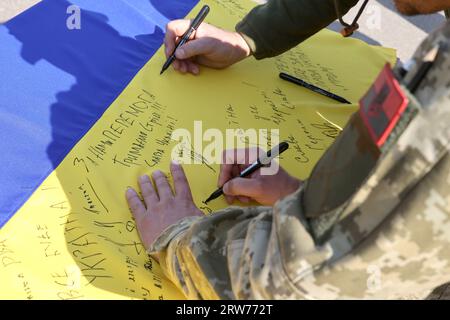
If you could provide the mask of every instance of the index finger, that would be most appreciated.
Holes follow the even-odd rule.
[[[232,169],[237,165],[222,163],[220,167],[220,169],[218,181],[218,187],[220,187],[222,186],[228,181],[234,177],[233,174],[234,170]]]
[[[146,209],[140,198],[135,190],[131,188],[128,188],[126,192],[126,197],[128,204],[135,219],[137,224],[140,224],[143,218],[146,214]]]
[[[188,200],[192,200],[192,196],[188,181],[186,177],[185,173],[181,165],[176,162],[177,161],[172,161],[170,169],[172,174],[174,184],[175,194],[176,197],[180,197]]]
[[[235,168],[235,161],[237,154],[237,149],[227,149],[222,152],[222,162],[220,168],[219,176],[218,181],[218,187],[222,186],[233,177],[233,172],[235,171],[234,166]]]
[[[258,157],[263,151],[259,148],[253,147],[255,148],[236,149],[232,149],[224,150],[222,154],[222,164],[221,164],[218,182],[218,186],[221,187],[222,186],[231,179],[239,175],[239,172],[244,168],[251,164],[258,159]]]
[[[165,50],[166,57],[170,56],[174,50],[176,45],[176,42],[177,38],[182,36],[186,31],[189,27],[190,23],[190,20],[182,19],[178,19],[180,20],[174,20],[170,22],[166,25],[166,32],[164,40]]]

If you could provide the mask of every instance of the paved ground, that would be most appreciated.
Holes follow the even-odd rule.
[[[442,23],[445,19],[443,14],[438,14],[416,17],[405,17],[398,14],[395,9],[391,0],[372,0],[365,13],[360,20],[360,29],[355,36],[371,44],[381,45],[398,49],[398,57],[403,61],[407,60],[413,53],[415,49],[425,36],[429,32]],[[0,23],[7,21],[21,12],[39,2],[41,0],[1,0],[0,5]],[[429,298],[438,299],[450,299],[450,286],[446,284],[436,290]],[[355,15],[357,8],[355,8],[345,17],[346,21],[351,21]],[[330,28],[337,31],[341,28],[338,22],[331,24]],[[257,2],[263,2],[266,0],[254,0]]]

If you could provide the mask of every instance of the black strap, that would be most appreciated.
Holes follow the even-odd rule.
[[[351,36],[359,27],[358,23],[357,22],[361,16],[367,5],[369,1],[370,0],[365,0],[361,7],[360,8],[356,16],[351,24],[346,23],[343,19],[340,9],[339,0],[334,0],[335,9],[336,11],[337,17],[339,20],[339,22],[345,27],[341,30],[341,34],[345,37]]]

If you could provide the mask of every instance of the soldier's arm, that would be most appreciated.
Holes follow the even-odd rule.
[[[270,0],[266,4],[255,7],[241,22],[237,24],[236,29],[244,38],[252,50],[254,56],[258,59],[275,56],[284,52],[297,45],[327,26],[337,18],[333,0]],[[341,7],[341,13],[344,14],[352,7],[357,4],[358,0],[340,0]]]
[[[295,229],[295,235],[301,243],[284,244],[288,247],[295,247],[306,255],[315,251],[313,242],[305,228],[301,216],[298,211],[298,198],[299,192],[285,200],[273,209],[268,207],[253,207],[249,208],[231,207],[203,218],[187,218],[165,231],[149,249],[149,253],[158,253],[161,266],[167,276],[181,289],[189,299],[266,299],[279,298],[283,296],[297,298],[302,296],[288,285],[290,276],[285,272],[278,239],[280,225],[290,224],[290,229],[283,231],[290,233]],[[295,210],[293,218],[283,221],[279,221],[279,212],[289,210]],[[305,264],[303,270],[308,273],[312,270],[312,264]],[[281,283],[279,277],[286,277]]]

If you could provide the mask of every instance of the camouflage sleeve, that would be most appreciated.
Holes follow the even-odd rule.
[[[239,261],[239,257],[246,257],[255,262],[257,257],[253,257],[249,250],[253,251],[255,242],[259,244],[257,254],[264,255],[271,228],[272,209],[267,207],[231,207],[204,217],[186,218],[167,229],[153,244],[148,253],[158,252],[160,263],[167,276],[180,288],[189,299],[226,299],[245,298],[239,292],[246,289],[242,287],[243,282],[247,283],[249,266],[244,266],[244,261]]]
[[[265,4],[255,7],[236,27],[236,31],[242,34],[244,38],[249,45],[256,59],[261,59],[278,55],[297,45],[327,26],[338,18],[334,5],[334,0],[270,0]],[[357,4],[358,0],[339,0],[341,5],[341,14],[345,14],[350,8]]]

